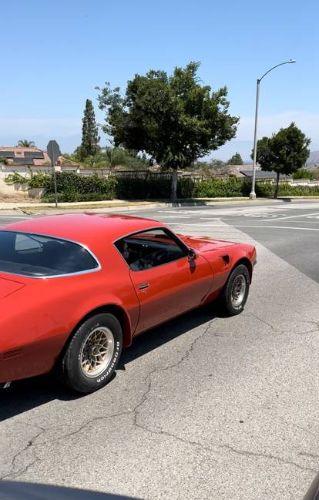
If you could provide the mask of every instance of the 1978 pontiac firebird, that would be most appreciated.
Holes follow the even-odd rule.
[[[218,299],[229,315],[236,315],[242,311],[246,302],[256,257],[255,246],[211,239],[177,235],[161,223],[153,220],[123,215],[78,214],[36,218],[8,225],[0,229],[0,293],[1,305],[0,328],[0,384],[5,387],[12,381],[46,373],[57,367],[66,383],[74,390],[84,393],[92,392],[106,384],[116,369],[123,347],[129,346],[136,335],[194,308]]]

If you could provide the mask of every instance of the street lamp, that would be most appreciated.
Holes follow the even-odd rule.
[[[250,196],[250,199],[256,199],[255,185],[256,175],[256,169],[257,147],[257,132],[258,118],[259,96],[260,83],[263,78],[269,73],[276,68],[283,65],[295,63],[296,61],[292,59],[278,64],[274,66],[265,72],[261,77],[257,79],[256,94],[256,101],[255,118],[254,135],[253,158],[253,169],[252,184]]]

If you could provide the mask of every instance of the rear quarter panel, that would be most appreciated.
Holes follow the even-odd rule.
[[[3,313],[0,322],[0,382],[33,376],[50,371],[58,357],[72,331],[86,315],[96,308],[107,305],[116,305],[125,311],[131,332],[135,330],[139,315],[139,305],[137,297],[130,279],[127,267],[115,250],[110,249],[109,258],[102,265],[102,270],[81,275],[56,278],[41,279],[23,278],[25,286],[9,296],[1,300]]]

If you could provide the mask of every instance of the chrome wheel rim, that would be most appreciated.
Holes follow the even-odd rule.
[[[110,329],[106,327],[101,326],[92,330],[82,346],[80,357],[80,362],[82,371],[86,377],[94,378],[104,372],[111,361],[114,353],[114,345],[115,347],[114,337]]]
[[[246,290],[247,285],[246,280],[244,275],[240,275],[236,276],[233,282],[231,293],[231,300],[233,307],[237,308],[241,306],[243,302],[245,296]]]

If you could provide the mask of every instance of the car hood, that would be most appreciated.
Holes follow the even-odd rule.
[[[210,239],[209,237],[200,237],[196,238],[191,236],[182,235],[178,235],[181,240],[188,246],[192,248],[201,252],[207,252],[218,249],[235,245],[237,243],[221,240]]]
[[[25,286],[25,284],[21,282],[14,278],[13,279],[9,277],[2,275],[0,275],[0,299],[4,298],[8,296],[17,291]]]

